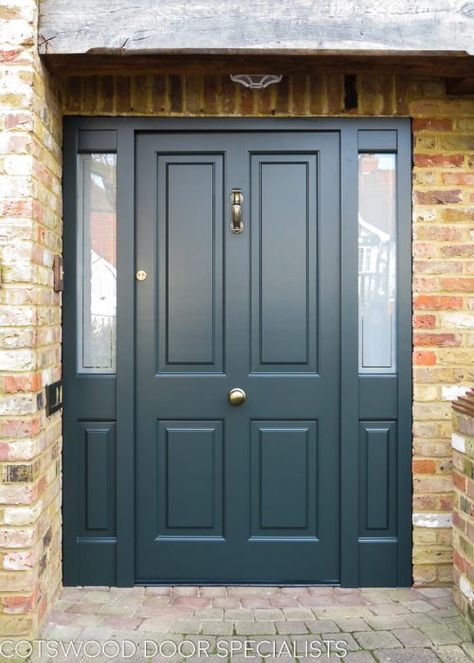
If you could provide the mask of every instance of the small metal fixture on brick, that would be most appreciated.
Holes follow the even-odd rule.
[[[46,386],[46,415],[50,416],[61,408],[63,403],[63,384],[62,380],[60,380]]]
[[[63,259],[61,255],[55,255],[53,258],[53,288],[54,292],[63,292],[64,288],[64,280]]]
[[[240,74],[236,75],[230,75],[231,80],[244,86],[251,89],[262,89],[267,87],[270,85],[278,83],[282,80],[282,75],[268,74]]]

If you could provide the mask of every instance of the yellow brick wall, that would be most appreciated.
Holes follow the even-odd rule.
[[[61,82],[64,114],[168,116],[405,116],[413,118],[413,280],[414,324],[413,491],[414,532],[413,571],[415,584],[446,584],[452,581],[452,557],[451,534],[452,492],[450,436],[451,429],[450,401],[474,382],[474,99],[447,96],[445,79],[374,74],[356,76],[357,108],[344,111],[344,76],[339,74],[295,75],[284,78],[282,83],[262,91],[245,89],[232,83],[226,75],[161,76],[151,75],[69,77]]]
[[[42,617],[53,601],[61,582],[60,547],[60,461],[61,421],[59,413],[48,419],[45,415],[43,387],[60,375],[60,297],[52,291],[52,255],[61,251],[61,112],[58,102],[58,93],[36,55],[37,9],[35,0],[10,0],[0,4],[0,256],[2,285],[0,289],[0,636],[36,634]]]

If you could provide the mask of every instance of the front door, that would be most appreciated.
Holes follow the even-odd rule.
[[[340,193],[338,132],[253,132],[150,133],[138,135],[136,149],[136,267],[143,272],[136,284],[136,518],[135,568],[137,582],[337,582],[340,576],[339,545],[339,416],[340,396],[339,271]]]

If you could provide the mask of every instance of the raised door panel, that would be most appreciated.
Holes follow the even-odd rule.
[[[377,422],[361,422],[360,427],[361,490],[361,519],[360,528],[361,536],[392,536],[397,532],[396,513],[396,480],[397,476],[396,457],[396,422],[379,421]]]
[[[251,526],[253,538],[266,537],[281,538],[308,537],[315,538],[317,534],[316,514],[317,504],[317,427],[316,421],[254,421],[251,425]]]
[[[157,187],[158,243],[157,288],[158,302],[157,339],[159,364],[158,372],[186,373],[223,372],[223,248],[222,243],[223,157],[219,155],[179,155],[157,154]]]
[[[317,373],[317,367],[318,274],[317,251],[317,154],[253,154],[251,159],[252,215],[252,273],[251,278],[252,300],[252,368],[253,372],[300,373]]]
[[[84,482],[77,505],[80,513],[81,537],[109,537],[114,536],[116,527],[115,518],[115,503],[116,497],[115,474],[115,422],[98,422],[88,421],[79,423],[78,439],[79,459],[78,475],[82,477]]]
[[[158,426],[158,463],[156,488],[158,492],[158,537],[197,537],[221,536],[222,532],[222,492],[223,432],[222,421],[159,421]]]

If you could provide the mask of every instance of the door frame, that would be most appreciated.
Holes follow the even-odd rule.
[[[64,440],[76,424],[72,397],[66,395],[77,375],[74,350],[75,334],[76,168],[78,151],[111,151],[110,144],[115,141],[117,154],[117,262],[116,483],[116,586],[131,586],[135,585],[134,552],[135,475],[134,470],[135,410],[135,177],[129,177],[135,170],[135,137],[137,132],[233,132],[323,131],[339,132],[341,165],[340,180],[341,265],[340,406],[340,469],[341,587],[360,587],[359,502],[359,405],[358,338],[353,329],[358,329],[358,292],[356,275],[358,266],[357,183],[359,149],[383,152],[392,150],[394,134],[397,156],[397,197],[398,215],[397,238],[397,389],[398,411],[397,485],[398,507],[397,585],[404,586],[412,585],[412,448],[411,439],[412,377],[411,233],[412,223],[411,187],[411,123],[409,118],[178,118],[96,117],[66,117],[64,121],[64,280],[63,325],[70,333],[64,333],[63,354],[65,404],[63,422]],[[63,535],[65,585],[74,576],[77,565],[77,512],[75,505],[78,488],[73,445],[66,442],[63,449],[64,468]]]

